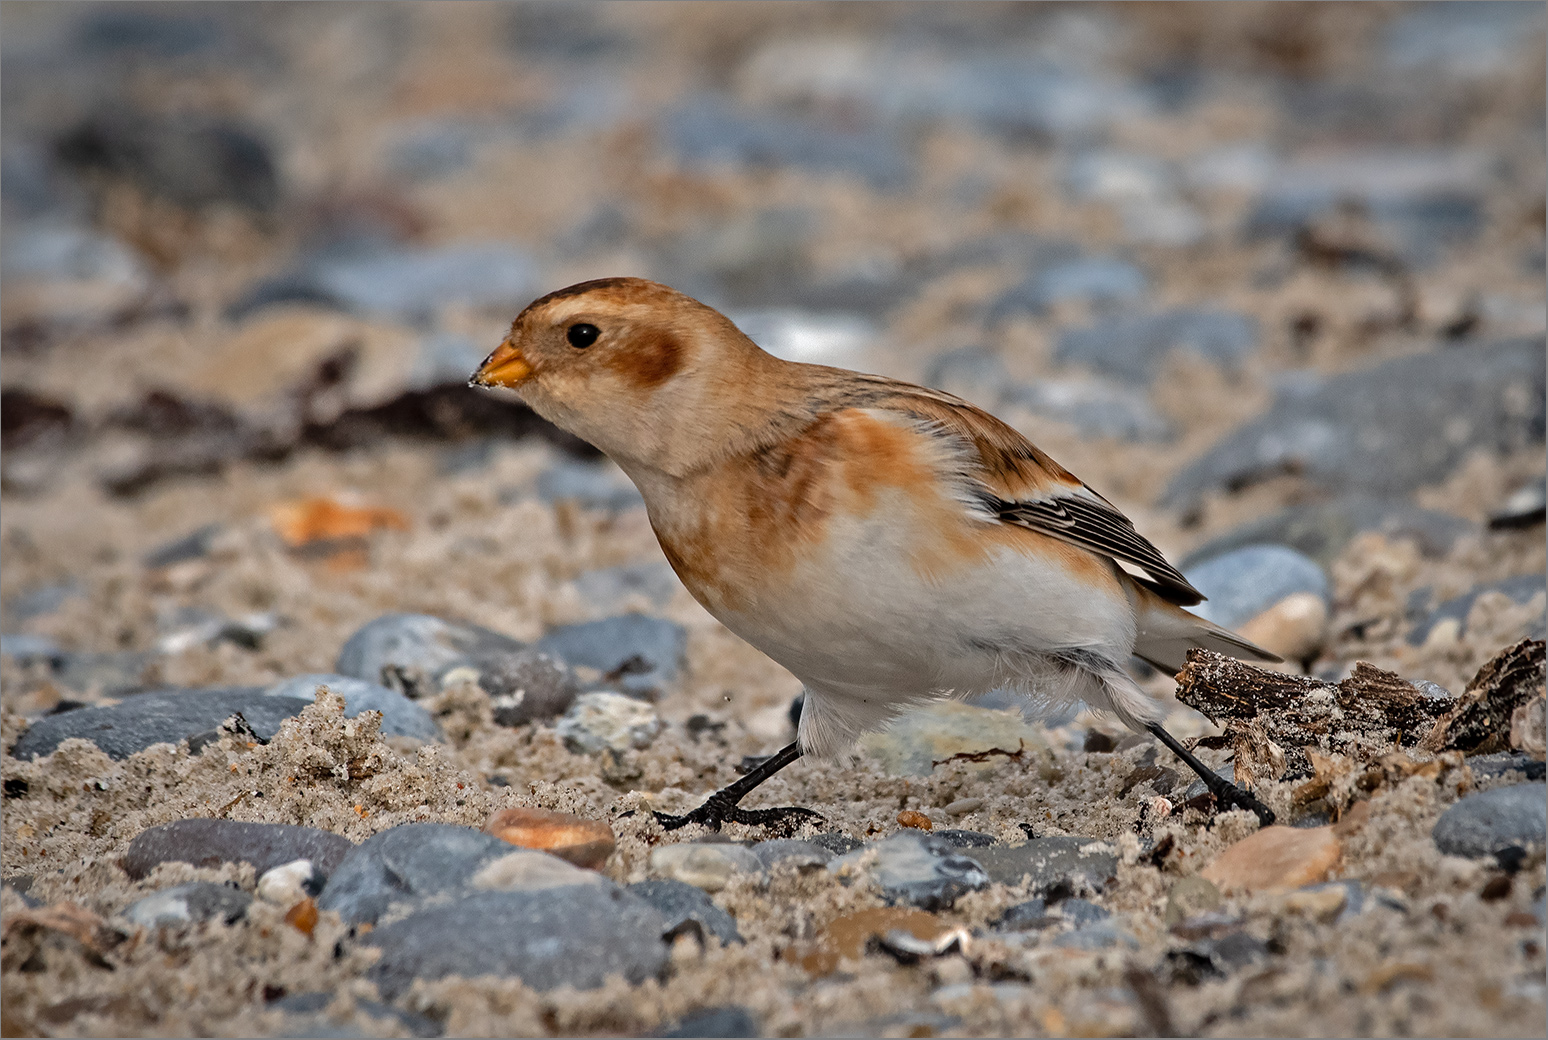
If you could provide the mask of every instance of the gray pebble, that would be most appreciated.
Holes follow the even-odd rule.
[[[1548,788],[1542,783],[1524,783],[1468,795],[1447,809],[1436,823],[1432,833],[1436,844],[1442,853],[1466,857],[1485,857],[1512,846],[1543,846],[1548,828]]]
[[[580,689],[579,679],[562,662],[545,653],[532,648],[485,657],[478,663],[479,685],[490,696],[496,724],[510,727],[561,716],[572,706]]]
[[[829,863],[829,870],[836,872],[854,868],[868,852],[875,849],[876,857],[868,872],[890,904],[903,903],[934,911],[950,908],[961,895],[987,887],[991,879],[974,859],[969,859],[950,844],[917,831],[902,831],[867,847],[839,857]]]
[[[800,869],[826,865],[835,856],[831,850],[814,842],[800,839],[771,839],[754,844],[750,849],[765,869],[769,869],[778,864],[788,864]]]
[[[1323,570],[1316,562],[1288,547],[1277,545],[1251,545],[1194,565],[1185,572],[1190,581],[1208,600],[1192,609],[1201,616],[1229,629],[1235,629],[1291,594],[1305,592],[1318,596],[1325,604],[1331,602],[1330,584]]]
[[[1467,618],[1476,600],[1486,592],[1498,592],[1523,605],[1548,588],[1548,577],[1540,573],[1514,576],[1500,581],[1478,585],[1461,595],[1441,603],[1409,632],[1408,641],[1411,645],[1422,646],[1435,626],[1446,620],[1454,620],[1459,624],[1458,635],[1465,634]]]
[[[344,716],[351,719],[363,711],[372,710],[382,712],[381,733],[385,736],[397,736],[436,741],[441,736],[440,729],[428,711],[398,692],[368,681],[338,674],[314,673],[289,678],[263,691],[267,697],[314,698],[318,685],[327,685],[330,691],[344,698],[345,703]]]
[[[1439,557],[1448,552],[1459,537],[1475,529],[1472,523],[1450,514],[1424,509],[1407,502],[1380,499],[1354,491],[1326,502],[1297,505],[1246,523],[1199,546],[1183,558],[1180,565],[1185,572],[1198,563],[1253,544],[1276,544],[1288,546],[1310,557],[1324,568],[1329,568],[1355,536],[1366,531],[1380,532],[1390,538],[1407,538],[1415,541],[1427,557]]]
[[[185,862],[197,867],[209,867],[227,863],[251,862],[258,876],[275,867],[302,859],[309,860],[319,874],[331,874],[355,847],[348,839],[328,831],[302,826],[191,817],[144,830],[130,842],[120,862],[127,874],[138,881],[163,862]]]
[[[428,695],[436,691],[436,679],[447,670],[483,657],[522,650],[521,642],[474,624],[446,620],[430,615],[394,613],[381,616],[356,631],[340,650],[334,672],[400,690],[410,696]]]
[[[703,890],[685,882],[669,878],[641,881],[628,886],[627,891],[645,901],[663,915],[668,932],[689,920],[697,921],[708,935],[716,936],[723,944],[743,942],[733,917],[724,909],[716,905]]]
[[[480,868],[517,850],[505,841],[472,828],[436,823],[409,823],[382,831],[353,848],[332,873],[317,902],[319,909],[337,911],[347,924],[376,923],[389,908],[399,904],[412,904],[440,894],[465,892]]]
[[[541,499],[550,502],[570,501],[585,507],[620,511],[643,505],[643,498],[630,480],[613,464],[563,460],[540,472],[534,483],[534,490]]]
[[[630,613],[596,621],[564,626],[551,631],[535,644],[535,649],[561,659],[571,666],[583,666],[603,671],[606,686],[634,696],[651,697],[665,692],[676,680],[685,663],[687,636],[683,627],[673,622],[636,613]]]
[[[622,565],[585,572],[575,578],[576,589],[589,603],[602,608],[613,606],[626,596],[636,594],[644,595],[654,605],[659,607],[667,603],[682,586],[669,565],[663,561]]]
[[[1046,897],[1102,890],[1116,875],[1117,857],[1111,846],[1097,839],[1072,836],[1036,838],[1021,845],[998,845],[965,853],[978,863],[992,881],[1015,886],[1028,878],[1032,892]]]
[[[164,889],[137,901],[123,911],[123,916],[134,924],[145,927],[172,926],[221,918],[229,925],[242,918],[252,900],[248,894],[231,886],[203,881],[196,881]]]
[[[1145,394],[1137,390],[1087,379],[1045,379],[1028,385],[1009,387],[1002,398],[1002,405],[1021,407],[1036,415],[1070,425],[1087,437],[1104,437],[1133,442],[1164,442],[1172,439],[1175,434],[1173,424],[1158,412]]]
[[[399,1025],[413,1037],[439,1037],[443,1032],[441,1026],[432,1019],[376,1001],[356,998],[350,1003],[355,1012],[381,1023],[381,1032]],[[334,1001],[336,995],[331,992],[306,992],[286,995],[268,1004],[267,1008],[287,1012],[294,1015],[317,1016],[302,1023],[293,1023],[324,1030],[337,1027],[323,1014]],[[291,1036],[327,1036],[332,1034],[292,1028]],[[373,1032],[352,1035],[370,1036],[380,1034]]]
[[[485,975],[515,977],[538,991],[565,986],[594,990],[615,974],[634,984],[660,976],[667,966],[668,951],[661,935],[667,930],[664,916],[643,900],[611,884],[553,889],[538,893],[490,892],[469,895],[449,904],[422,909],[401,920],[373,929],[363,942],[383,949],[382,957],[367,973],[388,1000],[396,1000],[417,979],[433,980],[449,976],[475,977]]]
[[[650,1035],[665,1038],[753,1038],[765,1035],[754,1014],[744,1007],[729,1006],[700,1010],[685,1016],[662,1031]]]
[[[1059,364],[1078,364],[1133,385],[1148,385],[1171,353],[1177,351],[1191,354],[1229,371],[1238,371],[1245,360],[1257,349],[1259,338],[1256,320],[1233,312],[1181,309],[1146,315],[1116,315],[1105,318],[1088,327],[1066,330],[1059,338],[1053,357]]]
[[[236,690],[209,690],[167,691],[134,695],[116,705],[91,707],[38,719],[17,742],[12,752],[16,757],[27,759],[52,753],[64,739],[81,738],[92,742],[112,758],[121,759],[159,743],[175,743],[211,731],[239,712],[260,740],[272,739],[285,719],[296,715],[312,701],[293,698],[264,696],[261,690],[251,688]]]
[[[1035,273],[1025,281],[998,297],[989,307],[987,323],[992,326],[1021,314],[1041,316],[1058,303],[1083,302],[1095,308],[1110,308],[1137,302],[1147,292],[1148,280],[1139,268],[1127,262],[1103,257],[1091,257],[1053,265]]]

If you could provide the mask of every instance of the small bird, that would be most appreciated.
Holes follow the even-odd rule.
[[[956,396],[889,378],[779,359],[761,349],[718,311],[659,283],[621,276],[584,282],[539,297],[517,316],[507,337],[471,378],[471,385],[512,388],[535,412],[607,453],[637,485],[665,557],[691,594],[722,624],[793,673],[806,687],[796,741],[683,817],[657,814],[665,825],[778,822],[807,809],[741,810],[737,804],[753,787],[803,754],[828,757],[912,706],[942,696],[969,696],[1008,686],[1050,711],[1081,701],[1155,735],[1200,773],[1222,804],[1236,803],[1271,821],[1269,809],[1207,768],[1159,725],[1164,710],[1125,670],[1131,654],[1175,673],[1193,646],[1270,661],[1278,657],[1184,609],[1204,599],[1119,510],[1005,423]]]

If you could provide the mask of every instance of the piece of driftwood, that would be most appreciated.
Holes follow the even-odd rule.
[[[1249,783],[1276,776],[1307,776],[1314,772],[1305,752],[1308,747],[1369,762],[1404,746],[1429,752],[1460,751],[1470,755],[1509,747],[1513,713],[1544,689],[1544,641],[1528,639],[1504,650],[1482,668],[1461,697],[1450,699],[1432,696],[1395,674],[1360,661],[1348,678],[1336,683],[1257,668],[1207,650],[1193,649],[1178,677],[1177,698],[1225,728],[1226,734],[1212,743],[1234,748],[1238,782]]]

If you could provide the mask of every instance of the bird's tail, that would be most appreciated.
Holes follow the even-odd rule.
[[[1135,582],[1125,582],[1137,622],[1137,633],[1134,654],[1163,671],[1174,674],[1182,669],[1189,649],[1200,647],[1228,655],[1270,662],[1280,662],[1280,657],[1221,627],[1189,612]]]

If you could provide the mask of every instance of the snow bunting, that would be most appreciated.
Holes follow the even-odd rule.
[[[537,413],[607,453],[638,486],[665,556],[691,594],[724,625],[793,673],[806,687],[797,741],[684,817],[662,817],[664,823],[768,822],[774,817],[735,808],[747,791],[802,754],[828,756],[920,701],[1010,687],[1052,710],[1080,701],[1157,735],[1198,769],[1219,797],[1267,814],[1259,803],[1203,766],[1158,724],[1164,709],[1132,679],[1124,665],[1132,654],[1175,673],[1192,646],[1274,661],[1275,656],[1181,608],[1204,599],[1113,505],[1000,420],[955,396],[889,378],[781,360],[759,348],[722,314],[668,287],[639,278],[607,278],[562,288],[531,303],[471,380],[475,386],[513,388]]]

